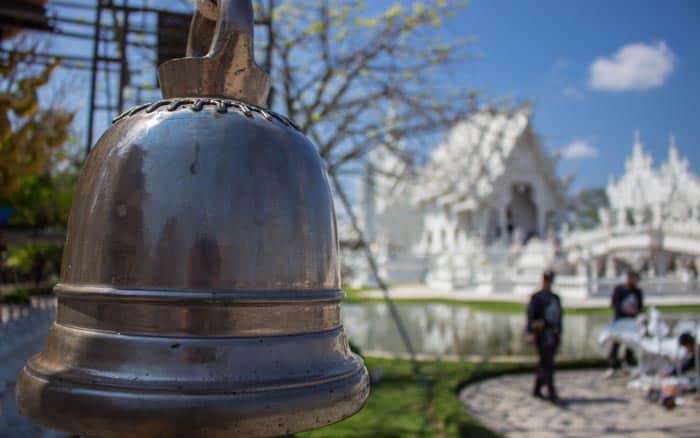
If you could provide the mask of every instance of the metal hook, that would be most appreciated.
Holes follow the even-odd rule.
[[[159,78],[164,98],[185,97],[220,97],[234,99],[256,105],[264,105],[270,87],[268,75],[255,63],[253,45],[253,9],[251,0],[198,0],[189,33],[187,51],[187,57],[168,61],[159,66]]]

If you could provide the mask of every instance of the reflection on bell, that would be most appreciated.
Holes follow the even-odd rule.
[[[249,1],[219,1],[221,31],[196,25],[202,15],[195,14],[188,55],[196,55],[192,38],[211,38],[208,55],[171,61],[160,68],[166,100],[134,108],[118,118],[98,142],[83,170],[71,212],[60,282],[56,287],[58,314],[43,351],[28,361],[18,379],[17,400],[21,413],[46,426],[91,437],[108,436],[272,436],[321,427],[359,411],[369,392],[367,372],[361,359],[350,352],[340,319],[341,292],[334,208],[324,167],[314,145],[287,119],[255,105],[264,99],[266,79],[247,55],[252,54],[252,8]],[[231,57],[245,67],[243,85],[222,79],[208,83],[207,69],[217,72]],[[192,76],[202,81],[194,92]]]

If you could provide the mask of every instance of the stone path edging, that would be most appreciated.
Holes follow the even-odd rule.
[[[574,438],[593,437],[698,437],[700,433],[700,403],[691,397],[685,397],[685,404],[672,411],[667,411],[659,405],[648,402],[640,391],[626,388],[626,380],[622,378],[607,380],[603,379],[603,372],[599,370],[563,371],[557,373],[557,380],[560,396],[570,402],[566,410],[535,398],[530,395],[532,388],[532,374],[505,375],[480,381],[465,387],[460,393],[460,400],[466,409],[485,426],[494,431],[513,438],[568,437]]]

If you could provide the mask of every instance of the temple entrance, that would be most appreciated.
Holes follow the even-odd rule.
[[[533,193],[532,186],[528,184],[514,184],[511,189],[511,194],[510,201],[507,206],[506,214],[507,226],[507,231],[511,239],[520,239],[525,242],[538,234],[537,211],[537,207],[533,199]]]

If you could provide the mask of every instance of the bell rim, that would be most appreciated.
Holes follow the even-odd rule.
[[[265,437],[306,431],[329,425],[347,418],[359,412],[368,398],[370,389],[368,372],[361,359],[354,356],[359,366],[354,372],[331,381],[316,382],[302,387],[221,393],[193,393],[151,392],[125,391],[121,388],[99,388],[67,382],[52,376],[37,376],[23,368],[18,376],[16,394],[17,404],[22,414],[43,425],[60,431],[98,437],[139,436],[164,436],[163,428],[169,429],[164,433],[169,436],[204,436],[208,437],[229,436]],[[107,410],[93,411],[87,416],[84,409],[91,406],[110,406]],[[60,406],[60,414],[45,415],[47,406]],[[186,411],[188,417],[174,416],[173,412],[182,414]]]
[[[263,385],[241,385],[240,383],[232,384],[225,388],[217,388],[210,384],[223,385],[227,382],[191,382],[183,381],[178,384],[177,388],[172,385],[177,381],[164,382],[157,384],[142,382],[135,384],[126,379],[98,380],[99,376],[94,376],[94,380],[89,380],[87,376],[76,373],[54,372],[37,363],[41,352],[29,359],[21,371],[28,376],[47,382],[59,382],[67,387],[93,389],[104,392],[121,393],[140,395],[152,394],[166,396],[180,395],[203,396],[252,394],[291,390],[290,391],[314,387],[350,379],[365,368],[364,361],[357,355],[353,353],[347,363],[352,364],[352,369],[303,381],[298,379],[285,382],[268,383]]]

